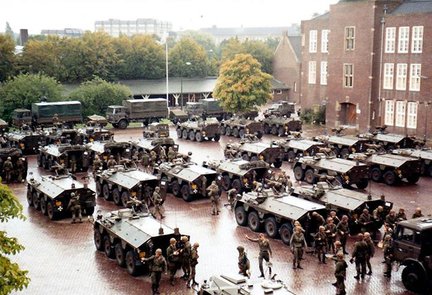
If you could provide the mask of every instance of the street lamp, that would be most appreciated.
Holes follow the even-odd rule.
[[[182,69],[181,80],[181,110],[183,110],[184,101],[183,100],[183,71]],[[189,62],[185,62],[185,66],[186,65],[188,66],[192,64]]]

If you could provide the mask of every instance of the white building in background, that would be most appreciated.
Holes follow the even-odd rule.
[[[111,19],[104,21],[95,21],[95,31],[102,31],[107,33],[112,36],[116,37],[120,35],[132,36],[138,34],[153,34],[157,35],[161,37],[167,34],[172,30],[172,23],[153,19],[122,20],[116,19]]]

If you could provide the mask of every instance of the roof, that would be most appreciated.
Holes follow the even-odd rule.
[[[428,229],[432,229],[432,220],[431,218],[422,217],[418,218],[400,221],[398,224],[399,224],[402,226],[407,227],[413,229],[417,231],[420,231]]]
[[[208,33],[215,36],[219,36],[226,37],[230,36],[234,37],[239,36],[250,36],[263,35],[268,36],[275,35],[280,36],[284,32],[288,31],[289,35],[300,35],[300,28],[296,25],[292,25],[288,27],[231,27],[219,28],[215,26],[208,28],[202,28],[199,30]]]
[[[294,52],[298,59],[302,58],[301,57],[301,50],[302,46],[301,45],[302,37],[300,36],[288,36],[289,42],[290,43],[292,48],[293,48]]]
[[[305,151],[306,151],[310,148],[316,146],[322,147],[326,144],[323,143],[305,139],[299,139],[301,140],[294,139],[290,139],[292,140],[287,141],[286,145],[291,148],[300,150]]]
[[[211,175],[216,174],[216,171],[194,164],[189,165],[185,166],[187,167],[177,166],[170,170],[172,171],[171,172],[177,176],[182,179],[186,179],[187,180],[192,181],[203,175]]]
[[[36,180],[40,183],[35,187],[39,190],[46,195],[54,198],[58,196],[65,191],[72,189],[72,185],[75,186],[74,190],[80,189],[84,187],[81,183],[75,180],[70,177],[60,177],[56,179],[52,176],[48,177],[43,177],[39,180]],[[32,183],[32,181],[28,179],[28,183]]]
[[[55,102],[44,102],[34,103],[32,104],[38,106],[51,105],[70,105],[81,104],[81,102],[77,101],[59,101]]]
[[[331,158],[329,159],[321,159],[320,162],[320,167],[324,168],[329,170],[338,171],[342,173],[346,173],[354,167],[359,166],[366,166],[366,164],[360,163],[356,163],[356,162],[340,158]]]
[[[387,166],[395,167],[399,167],[403,165],[408,162],[414,162],[418,161],[417,159],[399,155],[393,154],[374,154],[366,161]]]
[[[390,15],[395,15],[414,14],[422,14],[431,13],[432,11],[432,1],[430,0],[404,0],[402,4],[397,7],[391,12],[390,11]]]
[[[246,142],[246,143],[240,145],[239,149],[242,151],[244,151],[259,154],[267,150],[279,152],[280,149],[281,148],[276,145],[272,146],[271,144],[260,142],[256,142],[250,143]]]
[[[336,189],[327,191],[321,199],[321,201],[340,207],[345,208],[349,210],[354,210],[362,206],[363,204],[368,202],[380,200],[380,198],[374,198],[370,200],[368,198],[368,194],[352,190],[342,188],[340,189]]]
[[[384,141],[382,142],[398,143],[404,139],[406,138],[406,136],[398,134],[388,133],[382,134],[384,133],[378,133],[372,138],[375,140]]]
[[[128,189],[132,189],[135,186],[141,182],[151,181],[153,180],[157,181],[157,177],[151,174],[138,170],[113,171],[109,170],[106,170],[102,173],[104,173],[108,176],[109,174],[109,180],[112,182]]]
[[[226,161],[222,161],[218,167],[218,170],[224,171],[235,174],[241,176],[245,175],[248,172],[255,169],[267,169],[270,167],[269,166],[266,162],[262,161],[256,161],[252,162],[241,159],[234,159],[236,160]]]
[[[362,141],[366,141],[366,139],[361,139],[357,137],[348,135],[340,136],[334,135],[336,136],[331,136],[327,139],[329,143],[338,144],[350,146],[355,145],[357,142]]]
[[[406,156],[423,159],[424,160],[432,160],[432,150],[430,149],[426,149],[422,150],[418,149],[407,148],[405,149],[396,149],[392,151],[393,154],[397,154],[399,155]]]

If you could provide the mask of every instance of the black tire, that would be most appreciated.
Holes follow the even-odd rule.
[[[121,194],[119,188],[114,188],[112,191],[112,195],[113,201],[116,205],[120,206],[121,204]]]
[[[279,232],[281,239],[284,244],[289,245],[290,243],[291,238],[292,234],[292,227],[290,224],[286,223],[285,223],[283,224],[282,224],[279,230]]]
[[[177,128],[176,130],[177,136],[180,140],[182,137],[182,132],[181,128]]]
[[[47,215],[47,201],[45,201],[43,196],[41,196],[40,204],[41,212],[43,215]]]
[[[416,174],[411,174],[413,175],[410,175],[406,177],[409,184],[413,184],[417,183],[420,178],[420,175]]]
[[[95,210],[95,207],[93,206],[94,207],[89,207],[85,208],[85,214],[88,216],[94,215],[93,214]]]
[[[188,139],[192,141],[196,140],[195,139],[195,133],[192,129],[191,131],[189,131],[188,135]]]
[[[139,273],[139,268],[136,264],[136,259],[133,250],[130,250],[126,252],[126,268],[128,273],[133,276],[137,276]]]
[[[247,153],[245,153],[242,155],[242,159],[246,161],[249,161],[250,159]]]
[[[184,201],[189,202],[193,200],[193,198],[190,192],[190,189],[188,184],[183,184],[181,188],[181,197],[182,197]]]
[[[202,142],[203,141],[203,137],[201,132],[196,132],[195,136],[195,140],[198,142]]]
[[[35,208],[35,209],[40,210],[40,200],[39,195],[37,191],[33,191],[32,196],[33,204]]]
[[[290,150],[289,152],[288,150],[287,157],[288,162],[292,163],[292,161],[293,163],[296,157],[296,153],[294,151]]]
[[[378,182],[380,182],[382,179],[382,173],[380,169],[381,168],[375,167],[371,169],[370,173],[370,177],[373,181]]]
[[[276,160],[273,164],[275,168],[279,168],[281,167],[283,162],[282,159],[276,159]]]
[[[426,276],[422,270],[414,265],[408,265],[403,269],[402,274],[402,281],[406,289],[413,292],[418,293],[419,293],[425,289],[426,285]]]
[[[48,201],[47,204],[47,214],[50,220],[54,220],[58,219],[59,213],[55,212],[54,207],[53,201]]]
[[[304,173],[305,175],[304,171],[301,166],[295,166],[293,170],[295,179],[298,181],[302,181],[304,178]]]
[[[244,138],[245,136],[245,131],[242,127],[239,131],[239,136],[240,138]]]
[[[225,135],[230,136],[231,136],[231,129],[228,125],[226,128],[225,126]]]
[[[340,151],[340,158],[346,159],[348,157],[349,153],[349,152],[348,148],[342,148]]]
[[[248,215],[247,221],[248,225],[248,226],[252,231],[256,232],[260,231],[261,227],[261,224],[260,219],[257,212],[255,211],[251,211]]]
[[[220,130],[221,135],[225,135],[225,127],[224,126],[220,126],[219,132]]]
[[[103,183],[102,190],[103,194],[103,198],[108,201],[109,200],[111,199],[111,193],[109,187],[107,183],[105,183],[104,185]]]
[[[394,171],[386,171],[383,175],[383,179],[385,184],[390,185],[395,185],[397,183],[398,179]]]
[[[278,127],[275,125],[274,124],[271,128],[271,134],[273,135],[277,135],[278,133]]]
[[[243,206],[239,206],[235,208],[235,217],[237,224],[242,226],[246,226],[248,221],[248,216],[246,211],[245,210]]]
[[[276,238],[278,235],[279,234],[278,229],[278,225],[275,218],[273,217],[267,217],[264,223],[264,228],[267,235],[271,238]]]
[[[184,139],[188,139],[188,133],[186,129],[183,129],[182,132],[182,138]]]
[[[181,189],[180,185],[177,180],[173,180],[175,181],[172,181],[171,186],[171,190],[174,196],[175,195],[176,197],[180,197],[180,193]]]
[[[128,205],[128,201],[130,200],[130,196],[128,191],[126,190],[124,190],[121,194],[121,204],[123,207],[127,207]]]
[[[26,198],[29,206],[32,207],[33,205],[32,191],[30,187],[30,185],[27,189],[27,191]]]
[[[121,129],[126,129],[128,126],[128,122],[125,120],[120,120],[117,125],[118,125],[118,128]]]
[[[256,132],[256,135],[258,139],[261,139],[263,137],[263,133],[261,131],[257,131],[259,132]]]
[[[222,178],[222,185],[223,189],[227,191],[228,190],[230,189],[231,181],[230,177],[228,176],[230,175],[223,175]]]
[[[316,177],[313,170],[314,169],[310,169],[310,168],[306,170],[304,176],[305,181],[310,184],[314,184],[316,180]]]
[[[122,267],[125,267],[126,263],[126,253],[124,249],[122,247],[121,242],[117,242],[119,243],[116,243],[115,248],[114,246],[115,257],[118,265]]]
[[[241,180],[237,178],[238,179],[234,179],[231,184],[231,187],[236,189],[238,193],[239,191],[239,194],[242,190],[242,185]]]
[[[114,258],[114,249],[112,244],[108,235],[104,235],[103,238],[103,250],[105,254],[108,258]]]
[[[265,134],[269,134],[271,130],[269,125],[266,123],[265,122],[263,129]]]
[[[220,134],[215,134],[213,138],[214,141],[217,142],[220,140]]]
[[[94,242],[95,246],[98,251],[102,251],[103,249],[103,237],[101,233],[100,233],[98,228],[95,228],[94,231]]]
[[[96,185],[95,183],[96,189],[96,196],[98,197],[102,197],[103,195],[102,190],[102,186],[99,181],[96,181]]]
[[[278,129],[278,136],[282,137],[283,136],[285,135],[285,128],[282,126],[281,125]]]
[[[239,137],[239,132],[238,128],[234,127],[232,130],[232,135],[237,138]]]
[[[364,178],[365,179],[361,179],[358,183],[356,183],[357,188],[360,189],[364,189],[368,186],[369,182],[368,179]]]

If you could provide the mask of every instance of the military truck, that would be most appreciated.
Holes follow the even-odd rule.
[[[176,130],[178,138],[188,139],[192,141],[196,140],[197,142],[201,142],[206,139],[209,140],[220,141],[220,124],[217,120],[213,119],[208,119],[204,120],[198,119],[193,120],[189,120],[185,122],[177,124]]]
[[[12,125],[16,127],[20,127],[24,125],[31,125],[32,121],[32,115],[31,110],[22,108],[18,108],[20,109],[15,109],[12,113]]]
[[[43,145],[46,141],[45,134],[41,131],[35,131],[37,132],[29,131],[17,131],[13,132],[5,133],[4,137],[6,138],[9,147],[14,147],[22,150],[23,154],[27,155],[32,154],[37,154],[39,151],[39,145]]]
[[[68,215],[68,208],[72,192],[79,196],[81,208],[83,213],[89,216],[93,214],[96,203],[95,200],[95,193],[90,189],[86,183],[82,184],[69,175],[55,176],[43,176],[39,179],[34,178],[32,174],[28,180],[27,178],[27,199],[29,206],[41,211],[44,215],[48,215],[51,220],[55,220]]]
[[[230,158],[241,158],[245,160],[249,160],[254,161],[261,160],[266,162],[270,165],[272,165],[276,168],[280,168],[282,165],[284,153],[282,148],[276,145],[260,142],[256,142],[242,141],[239,143],[235,143],[227,144],[224,151],[225,157]]]
[[[393,238],[392,248],[393,252],[393,260],[402,266],[405,266],[402,271],[402,281],[404,285],[409,291],[420,294],[429,294],[432,287],[432,219],[424,217],[401,221],[397,224]]]
[[[297,158],[303,156],[313,156],[325,147],[325,143],[318,142],[311,140],[302,138],[290,137],[285,140],[272,141],[274,142],[272,143],[284,149],[284,154],[283,159],[289,162],[293,162]]]
[[[172,147],[175,152],[178,152],[179,147],[172,138],[168,137],[164,137],[166,138],[144,138],[140,139],[137,141],[132,141],[131,144],[132,154],[136,151],[140,152],[141,154],[144,150],[146,153],[150,153],[151,151],[155,151],[157,155],[157,161],[161,161],[160,154],[161,147],[165,148],[166,155],[167,154],[170,147]]]
[[[419,159],[406,157],[401,155],[380,153],[369,152],[367,153],[356,153],[349,155],[350,159],[364,163],[368,165],[370,170],[370,178],[377,182],[383,182],[388,185],[396,185],[405,178],[409,184],[414,184],[419,180],[421,173],[421,162]]]
[[[333,156],[326,156],[323,154],[319,153],[314,156],[310,156],[302,157],[296,160],[293,165],[293,170],[296,181],[301,181],[305,180],[308,184],[313,184],[317,182],[321,176],[333,176],[345,187],[356,185],[358,189],[363,189],[368,186],[369,170],[368,165],[356,161],[352,161],[345,159],[337,158]]]
[[[290,131],[296,131],[298,132],[302,130],[302,124],[301,120],[294,118],[281,117],[274,115],[272,115],[267,117],[262,120],[264,133],[269,134],[280,136],[285,136],[290,135]]]
[[[406,148],[408,149],[396,149],[391,152],[394,154],[416,158],[421,160],[422,164],[421,169],[421,173],[422,175],[426,175],[430,177],[432,177],[432,149],[410,149]]]
[[[132,209],[121,209],[103,215],[99,212],[93,224],[95,248],[99,251],[103,251],[108,258],[114,258],[119,266],[124,267],[130,275],[136,276],[143,272],[148,272],[148,263],[144,263],[141,259],[151,257],[158,248],[162,249],[163,254],[166,258],[166,249],[168,248],[170,239],[175,238],[178,242],[182,235],[178,228],[173,229],[163,224],[149,215],[148,211],[140,212],[136,212]]]
[[[219,121],[226,120],[232,117],[232,114],[224,111],[220,105],[218,100],[214,98],[206,98],[200,100],[197,102],[187,102],[186,107],[186,112],[189,117],[193,117],[197,116],[205,119],[209,117],[216,117]]]
[[[248,161],[241,159],[232,159],[234,160],[210,161],[205,163],[203,167],[208,167],[217,171],[220,175],[222,188],[227,191],[232,188],[236,189],[238,193],[245,191],[250,191],[253,186],[253,181],[262,182],[268,176],[270,164],[260,160],[254,161]]]
[[[168,108],[166,99],[160,98],[155,98],[153,99],[135,99],[123,100],[122,106],[117,105],[113,105],[109,106],[106,112],[106,116],[108,120],[113,126],[115,128],[126,129],[130,122],[141,122],[145,125],[158,121],[168,116]]]
[[[67,144],[52,144],[39,147],[39,154],[37,158],[38,166],[44,168],[48,170],[55,170],[57,164],[63,165],[67,169],[73,173],[80,171],[81,172],[86,172],[90,164],[90,159],[89,154],[85,146],[77,144],[78,145]]]
[[[121,205],[126,208],[131,197],[135,197],[139,200],[144,202],[149,206],[151,203],[151,197],[155,187],[159,185],[159,181],[156,176],[147,173],[134,168],[126,168],[120,165],[115,166],[115,167],[96,173],[95,179],[96,189],[96,193],[98,197],[102,197],[106,200],[112,200],[117,205]]]
[[[23,155],[21,150],[16,148],[0,148],[0,177],[4,180],[6,179],[5,170],[4,172],[3,165],[5,161],[6,161],[9,156],[13,165],[13,169],[11,173],[11,181],[21,181],[25,180],[27,175],[28,165],[27,158]],[[17,163],[19,158],[22,158],[23,164],[24,164],[23,171],[21,171],[21,175],[20,176],[20,172],[17,168]],[[22,179],[19,178],[22,177]]]
[[[285,244],[289,245],[293,230],[293,225],[294,221],[298,220],[306,231],[305,237],[310,237],[310,232],[308,232],[310,220],[310,213],[316,212],[326,217],[326,206],[291,196],[285,193],[277,194],[271,189],[264,189],[260,192],[252,191],[244,194],[234,202],[233,209],[235,213],[235,218],[238,225],[245,226],[247,225],[252,231],[257,232],[261,231],[263,227],[265,232],[269,237],[274,238],[280,237]]]
[[[199,196],[207,197],[208,193],[207,188],[213,181],[217,181],[218,175],[216,171],[211,169],[200,166],[194,163],[177,163],[163,162],[156,169],[158,173],[158,177],[162,182],[166,183],[166,191],[169,191],[177,197],[181,197],[188,202]]]
[[[292,113],[293,115],[295,112],[295,103],[290,102],[286,101],[280,101],[278,102],[273,104],[267,109],[263,113],[265,117],[268,117],[272,115],[281,116],[285,116],[290,117]]]
[[[107,162],[110,156],[113,155],[118,164],[121,159],[131,159],[131,142],[120,142],[111,140],[113,141],[107,141],[103,142],[97,141],[91,142],[87,144],[87,149],[90,155],[90,158],[92,161],[97,154],[103,162],[103,169],[107,169]]]
[[[81,123],[83,120],[82,115],[82,111],[81,102],[77,101],[60,101],[58,102],[47,102],[33,103],[31,111],[32,117],[32,125],[39,126],[52,126],[54,122],[53,121],[53,117],[57,114],[58,119],[60,123],[67,127],[72,128],[74,124]]]
[[[169,125],[165,123],[154,122],[150,124],[143,130],[143,137],[146,138],[164,138],[169,137]]]
[[[4,133],[8,132],[9,128],[8,127],[8,123],[5,121],[1,119],[0,120],[0,135],[2,135]]]
[[[221,122],[221,135],[232,136],[242,138],[244,138],[246,134],[250,134],[255,135],[259,138],[262,138],[263,134],[263,127],[262,123],[254,120],[246,119],[238,117],[232,118]]]

